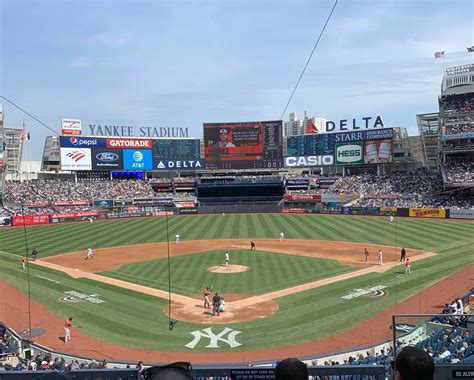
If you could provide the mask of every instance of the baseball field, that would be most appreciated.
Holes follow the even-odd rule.
[[[473,287],[474,238],[472,222],[396,218],[392,224],[384,217],[358,217],[307,215],[250,214],[246,215],[217,215],[181,216],[63,224],[0,230],[0,265],[1,287],[0,318],[16,329],[25,330],[29,325],[42,331],[32,339],[58,351],[96,357],[157,361],[191,359],[195,362],[246,362],[296,354],[304,356],[375,344],[390,338],[390,315],[394,312],[427,313],[439,312],[446,302]],[[210,310],[203,307],[202,293],[206,285],[226,299],[227,310],[219,316],[213,316]],[[72,341],[66,344],[61,340],[63,319],[74,317]],[[22,269],[20,257],[35,248],[39,253],[38,259]],[[401,247],[405,247],[412,262],[410,274],[405,274],[405,264],[399,262]],[[377,265],[376,253],[379,248],[383,253],[383,265]],[[93,248],[94,260],[85,260],[87,247]],[[230,257],[229,267],[224,266],[224,254],[228,250]],[[370,250],[369,262],[365,262],[364,247]],[[256,251],[250,251],[250,240],[256,242]],[[170,316],[178,322],[169,329]],[[180,234],[180,244],[175,243],[175,234]],[[286,239],[279,241],[280,231]]]

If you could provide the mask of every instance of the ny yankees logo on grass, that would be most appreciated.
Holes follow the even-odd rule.
[[[211,327],[200,330],[196,330],[191,332],[194,337],[192,341],[184,346],[193,349],[199,342],[203,338],[209,338],[209,343],[205,348],[219,348],[218,342],[220,341],[226,343],[232,348],[238,347],[242,345],[236,341],[236,336],[242,332],[238,331],[231,328],[225,327],[224,330],[217,334],[218,335],[214,334]],[[228,334],[227,339],[223,338]]]

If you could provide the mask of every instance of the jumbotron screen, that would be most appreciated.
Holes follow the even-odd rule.
[[[282,166],[283,151],[282,150],[282,121],[265,121],[233,123],[204,123],[204,141],[205,161],[206,169],[212,170],[221,169],[249,169],[278,168]]]

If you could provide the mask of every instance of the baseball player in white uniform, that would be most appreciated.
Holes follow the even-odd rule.
[[[89,247],[87,250],[87,255],[85,259],[87,260],[89,259],[93,259],[93,252],[92,248]]]
[[[389,221],[391,224],[394,220],[394,219],[393,215],[390,215],[389,217]]]
[[[178,234],[176,234],[175,237],[176,240],[175,241],[176,244],[180,243],[180,235]]]
[[[229,265],[230,258],[229,253],[227,250],[225,253],[225,266],[228,267]]]
[[[284,238],[284,234],[282,231],[280,234],[280,240],[281,242]]]
[[[383,254],[381,250],[379,249],[377,253],[377,265],[383,265]]]

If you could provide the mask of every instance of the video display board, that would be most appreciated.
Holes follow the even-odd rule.
[[[200,139],[154,139],[152,144],[153,154],[153,158],[159,159],[172,160],[193,160],[200,159]]]
[[[204,123],[204,143],[205,163],[206,169],[214,170],[219,169],[247,169],[280,168],[282,165],[282,121],[265,121],[234,123]]]
[[[385,140],[376,140],[364,141],[364,163],[368,164],[387,163],[392,162],[393,150],[392,141],[390,138]]]
[[[315,134],[311,135],[307,135],[289,136],[287,139],[287,156],[301,156],[324,155],[331,155],[334,153],[335,143],[335,134]]]
[[[309,167],[339,165],[370,164],[375,164],[392,162],[393,150],[392,144],[393,132],[393,128],[384,128],[381,129],[354,131],[336,133],[290,136],[286,138],[286,156],[284,157],[285,167]]]

